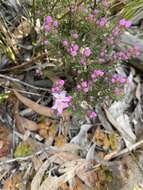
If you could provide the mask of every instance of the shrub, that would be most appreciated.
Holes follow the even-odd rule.
[[[108,97],[120,96],[124,94],[122,89],[123,85],[127,83],[127,78],[115,74],[115,69],[117,65],[127,61],[134,57],[140,56],[140,51],[138,47],[128,48],[124,51],[120,51],[117,47],[120,36],[124,31],[130,29],[132,22],[123,18],[113,24],[111,19],[109,10],[110,4],[108,0],[104,0],[95,7],[91,2],[87,3],[75,4],[71,6],[66,15],[59,19],[53,16],[49,15],[44,18],[43,28],[42,31],[44,35],[43,44],[46,51],[49,57],[51,56],[62,61],[62,66],[57,66],[54,71],[58,75],[60,72],[59,78],[64,79],[57,82],[53,88],[52,91],[55,101],[53,108],[57,110],[60,115],[63,110],[69,107],[74,111],[77,110],[85,114],[85,113],[92,119],[96,117],[95,109],[95,105],[101,102]],[[65,88],[70,81],[72,81],[70,88]],[[67,93],[71,96],[65,94]]]

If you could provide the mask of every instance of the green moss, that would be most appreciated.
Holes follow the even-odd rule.
[[[18,145],[15,151],[14,156],[17,157],[23,157],[31,155],[33,152],[32,147],[27,143],[22,143]]]

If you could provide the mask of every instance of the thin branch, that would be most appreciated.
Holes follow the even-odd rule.
[[[60,152],[60,150],[56,149],[57,148],[50,146],[52,147],[47,147],[39,151],[38,151],[35,153],[29,156],[23,157],[19,157],[6,160],[0,162],[0,166],[4,164],[8,164],[18,161],[25,161],[30,159],[34,157],[32,156],[37,156],[41,154],[42,153],[44,153],[44,151],[48,152],[50,154]]]
[[[118,158],[126,155],[131,153],[131,151],[133,151],[141,147],[142,145],[143,147],[143,140],[142,140],[138,142],[133,145],[129,148],[126,148],[122,150],[111,158],[113,159],[114,158]]]
[[[87,171],[95,170],[99,168],[101,165],[105,165],[109,166],[112,165],[112,162],[109,162],[113,159],[117,159],[122,157],[128,154],[131,154],[132,151],[134,151],[142,146],[143,146],[143,140],[142,140],[138,142],[133,145],[129,148],[126,148],[122,150],[116,154],[109,158],[109,160],[101,160],[101,162],[89,168],[87,168]]]
[[[41,88],[31,85],[16,78],[11,77],[1,74],[0,73],[0,78],[3,78],[10,81],[22,84],[22,85],[27,86],[34,89],[39,90],[47,91],[47,89],[45,88]]]

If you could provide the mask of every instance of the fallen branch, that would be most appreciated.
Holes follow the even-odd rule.
[[[2,78],[13,82],[22,84],[23,85],[34,89],[39,90],[47,91],[47,88],[43,88],[37,87],[22,81],[16,78],[11,77],[1,74],[0,73],[0,78]]]
[[[134,151],[139,148],[143,145],[143,140],[140,141],[136,143],[130,147],[124,149],[117,153],[118,154],[113,155],[111,159],[116,158],[118,158],[124,156],[128,154],[130,154],[131,151]]]

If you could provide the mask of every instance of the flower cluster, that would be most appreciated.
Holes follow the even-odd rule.
[[[119,75],[113,75],[112,80],[111,78],[112,83],[114,83],[115,85],[115,83],[119,84],[123,84],[127,83],[128,79],[127,81],[127,78]]]
[[[78,53],[79,47],[77,44],[71,44],[69,51],[72,56],[72,57],[76,57]]]
[[[98,23],[96,24],[100,26],[98,27],[105,27],[106,26],[108,21],[106,17],[102,17],[95,23]]]
[[[141,55],[141,50],[138,46],[134,45],[136,46],[129,48],[129,50],[128,50],[130,54],[130,57],[129,57],[131,60],[131,57],[139,58]]]
[[[87,21],[91,22],[95,22],[95,24],[97,20],[97,16],[98,16],[100,11],[98,10],[100,9],[94,9],[93,12],[88,14],[86,18]],[[89,11],[84,11],[87,12]]]
[[[120,96],[124,94],[123,89],[119,88],[115,88],[114,92],[116,96]]]
[[[110,7],[110,3],[109,0],[103,0],[103,4],[106,10],[107,9]]]
[[[92,51],[91,48],[87,47],[81,47],[74,41],[69,42],[67,39],[64,39],[63,42],[63,46],[67,49],[67,53],[68,51],[72,57],[75,58],[78,54],[78,52],[81,57],[81,64],[83,64],[83,66],[86,62],[86,60],[84,60],[92,55]],[[74,32],[76,33],[72,33],[72,35],[71,35],[73,39],[73,40],[77,40],[79,37],[78,33]]]
[[[132,23],[130,20],[127,20],[123,18],[123,20],[122,18],[119,22],[119,26],[122,27],[126,28],[127,29],[131,27]]]
[[[64,86],[65,81],[63,80],[58,80],[54,86],[52,88],[52,93],[58,93],[62,91]]]
[[[141,54],[141,49],[139,47],[135,46],[130,48],[129,47],[126,51],[122,51],[114,52],[113,57],[113,61],[114,59],[116,63],[117,60],[122,61],[127,61],[134,57],[137,58],[139,58]]]
[[[63,111],[71,105],[71,99],[72,101],[72,108],[80,109],[79,103],[86,101],[90,107],[82,112],[92,119],[96,118],[96,113],[94,110],[95,104],[104,99],[105,96],[113,95],[114,92],[119,97],[123,92],[122,87],[128,82],[127,78],[116,74],[114,74],[116,65],[128,61],[133,58],[138,58],[141,54],[141,50],[135,45],[133,48],[126,45],[125,50],[119,50],[118,43],[121,35],[132,26],[132,22],[123,18],[117,21],[117,23],[112,23],[110,12],[108,9],[110,6],[109,0],[103,0],[97,4],[96,9],[91,8],[88,3],[82,3],[78,8],[75,4],[71,11],[72,15],[66,15],[66,19],[61,20],[60,24],[51,16],[47,16],[44,23],[45,29],[45,34],[52,47],[48,49],[49,53],[48,55],[51,55],[58,60],[60,58],[63,63],[61,67],[55,67],[54,71],[58,73],[66,79],[66,84],[69,82],[69,91],[66,92],[73,96],[67,96],[64,90],[65,84],[64,80],[58,80],[51,90],[54,98],[54,102],[53,109],[57,110],[58,114],[62,114]],[[70,86],[69,77],[74,84]],[[50,31],[54,29],[59,31],[56,33]],[[48,44],[47,40],[45,43]]]
[[[98,77],[101,77],[106,73],[102,70],[94,70],[91,75],[92,81],[96,82],[96,81]]]
[[[52,27],[57,28],[58,28],[59,24],[57,20],[54,21],[52,17],[53,16],[47,16],[45,20],[45,30],[47,33],[51,31]]]
[[[125,29],[129,29],[131,27],[132,23],[132,22],[123,18],[123,19],[120,20],[117,26],[116,25],[114,29],[113,27],[112,34],[111,36],[115,37],[119,37],[124,31]]]
[[[85,93],[87,93],[89,90],[89,85],[88,81],[82,81],[81,84],[79,84],[77,85],[77,89],[83,91]]]
[[[89,47],[85,47],[83,50],[83,56],[85,57],[89,57],[92,53],[91,49]]]

